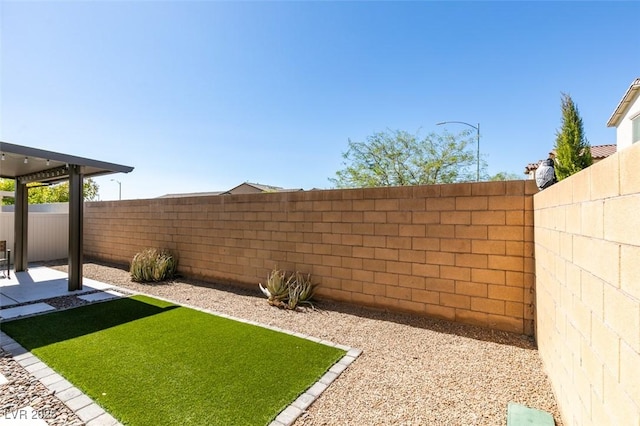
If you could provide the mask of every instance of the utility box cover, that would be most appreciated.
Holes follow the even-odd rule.
[[[540,410],[527,407],[523,405],[511,402],[508,405],[507,426],[555,426],[555,422],[552,415],[550,413]]]

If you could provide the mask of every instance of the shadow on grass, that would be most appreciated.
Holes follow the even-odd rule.
[[[170,311],[179,306],[167,303],[159,304],[145,298],[122,298],[115,300],[83,306],[68,310],[50,313],[3,323],[2,327],[3,331],[17,341],[29,351],[40,347],[90,334],[113,327]]]

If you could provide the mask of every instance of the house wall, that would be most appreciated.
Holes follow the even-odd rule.
[[[619,150],[623,149],[632,145],[633,141],[632,132],[632,118],[637,117],[640,113],[640,96],[636,96],[634,101],[627,111],[624,117],[620,122],[616,130],[616,137],[618,149]]]
[[[637,168],[640,163],[640,144],[636,144],[535,195],[536,334],[540,354],[555,391],[566,425],[640,425],[640,175]]]
[[[257,287],[274,267],[310,273],[319,286],[318,297],[436,317],[520,333],[533,334],[532,290],[534,279],[532,194],[538,190],[532,181],[514,181],[425,186],[271,193],[85,203],[84,255],[127,265],[135,253],[146,247],[170,248],[178,254],[180,272],[188,276]]]

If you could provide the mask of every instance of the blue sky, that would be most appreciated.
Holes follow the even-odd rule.
[[[123,199],[156,197],[168,193],[224,190],[246,181],[292,188],[329,188],[350,140],[363,140],[373,133],[393,128],[426,134],[446,130],[437,121],[462,121],[481,126],[481,149],[490,174],[505,171],[521,174],[526,164],[546,157],[560,125],[560,92],[569,93],[578,106],[591,145],[615,143],[615,131],[605,124],[632,81],[640,75],[639,2],[238,2],[188,1],[28,2],[0,1],[0,140],[133,166],[133,173],[97,178],[101,200],[118,199],[117,179],[121,182]],[[451,134],[467,129],[464,125],[447,125]]]

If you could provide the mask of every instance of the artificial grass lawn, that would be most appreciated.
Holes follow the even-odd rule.
[[[206,425],[266,424],[325,373],[346,352],[293,336],[219,317],[144,296],[135,296],[5,323],[1,326],[5,332],[84,392],[124,424],[139,425],[201,424]]]

